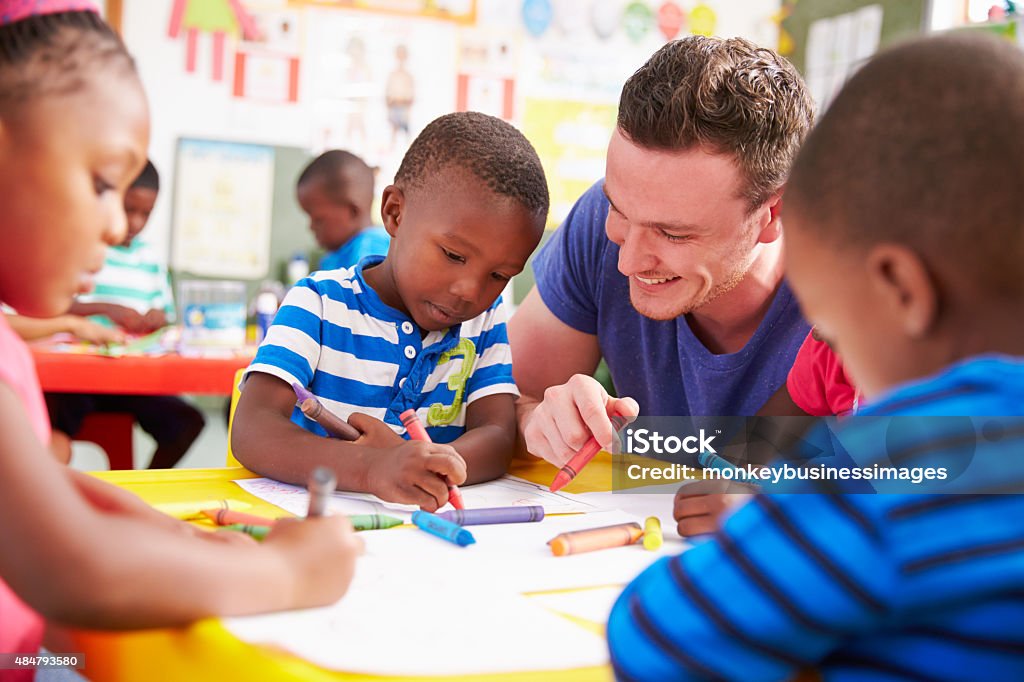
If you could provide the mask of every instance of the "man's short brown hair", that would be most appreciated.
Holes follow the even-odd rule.
[[[746,182],[742,193],[753,210],[784,185],[791,163],[814,118],[814,106],[795,67],[772,50],[759,47],[744,39],[691,36],[668,43],[660,49],[626,82],[621,93],[617,126],[632,143],[653,149],[676,150],[705,147],[714,152],[733,155]]]
[[[1024,294],[1024,189],[1024,52],[1008,42],[987,35],[951,34],[911,42],[880,54],[856,74],[840,92],[806,142],[795,163],[786,196],[785,215],[792,211],[811,232],[837,246],[867,247],[880,242],[902,243],[916,250],[945,281],[961,281],[983,295],[1018,298]]]

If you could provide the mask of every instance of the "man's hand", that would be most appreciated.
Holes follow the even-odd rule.
[[[593,436],[602,447],[608,448],[612,445],[614,430],[609,416],[616,414],[628,417],[634,417],[639,414],[639,405],[631,398],[611,398],[598,381],[586,375],[576,374],[564,384],[547,388],[543,399],[530,414],[523,429],[523,436],[528,452],[561,467]]]
[[[465,482],[467,475],[466,463],[456,450],[449,445],[403,440],[401,445],[381,450],[373,455],[369,467],[367,485],[368,490],[385,501],[419,505],[423,510],[433,512],[448,502],[448,482],[458,485]]]

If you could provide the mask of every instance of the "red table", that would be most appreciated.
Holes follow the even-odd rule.
[[[110,357],[101,355],[55,352],[40,347],[32,350],[43,391],[56,392],[136,394],[156,395],[197,394],[231,396],[234,373],[250,364],[251,356],[219,358],[188,357],[175,354],[157,356],[132,356]]]
[[[251,357],[242,355],[226,358],[187,357],[176,354],[156,356],[109,356],[52,351],[41,346],[32,349],[42,389],[49,392],[160,395],[195,394],[231,396],[236,371],[249,365]],[[107,454],[111,469],[133,469],[132,430],[134,419],[131,414],[95,413],[87,417],[75,439],[92,442],[100,446]]]

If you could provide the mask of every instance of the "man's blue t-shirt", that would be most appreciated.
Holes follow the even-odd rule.
[[[618,271],[619,247],[605,236],[605,222],[609,208],[600,180],[579,199],[568,216],[537,256],[533,266],[539,293],[548,309],[563,322],[581,332],[596,335],[618,394],[636,399],[644,416],[693,415],[754,415],[784,383],[798,350],[810,330],[786,282],[781,283],[762,322],[746,346],[736,353],[715,355],[692,333],[685,316],[663,322],[647,318],[636,311],[630,302],[628,278]]]
[[[390,237],[384,228],[380,226],[371,226],[364,229],[352,237],[343,245],[334,251],[324,255],[319,264],[318,270],[331,270],[350,267],[356,264],[366,256],[375,255],[387,256],[390,241]]]

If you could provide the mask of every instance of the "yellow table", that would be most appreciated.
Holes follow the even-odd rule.
[[[207,619],[184,628],[123,632],[72,631],[66,650],[85,653],[87,677],[94,680],[208,680],[220,682],[224,680],[382,680],[382,677],[327,671],[292,656],[242,642],[229,633],[217,619]],[[211,499],[233,499],[248,502],[253,506],[245,511],[258,515],[275,516],[287,515],[281,509],[251,495],[231,482],[237,479],[258,477],[243,468],[96,472],[97,477],[134,492],[150,503]],[[476,680],[494,682],[506,680],[546,681],[554,678],[566,682],[612,679],[610,667],[602,666],[555,673],[541,672],[464,676],[456,679],[468,682]],[[601,452],[565,490],[578,493],[611,490],[611,457]],[[539,483],[548,484],[557,470],[541,460],[515,460],[509,473]],[[574,620],[583,626],[603,633],[603,625]],[[414,678],[418,680],[438,680],[443,678]]]

